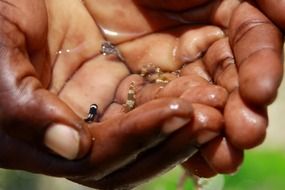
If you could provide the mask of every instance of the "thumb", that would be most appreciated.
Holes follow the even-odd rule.
[[[87,128],[82,120],[65,104],[55,95],[43,88],[32,65],[23,50],[16,48],[11,48],[4,46],[6,47],[0,47],[0,99],[0,130],[14,138],[19,139],[27,143],[31,146],[43,148],[42,146],[46,146],[56,153],[68,159],[74,159],[84,156],[89,150],[91,139]]]

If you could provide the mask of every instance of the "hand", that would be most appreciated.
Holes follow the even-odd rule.
[[[277,94],[277,90],[282,79],[283,69],[282,63],[283,43],[282,35],[274,25],[260,12],[255,4],[246,1],[240,4],[238,1],[225,1],[221,3],[216,1],[205,5],[197,9],[193,9],[187,16],[193,19],[197,22],[203,22],[210,23],[224,27],[228,34],[228,39],[222,39],[212,44],[207,51],[203,59],[208,71],[214,79],[215,83],[226,88],[231,93],[224,111],[225,123],[225,138],[219,137],[201,148],[199,152],[183,165],[196,175],[204,177],[209,177],[219,173],[230,173],[235,171],[240,163],[240,156],[243,154],[235,149],[237,148],[241,150],[254,147],[262,143],[265,137],[268,120],[266,107],[273,102]],[[274,1],[257,1],[261,8],[282,28],[284,23],[281,16],[277,17],[280,11],[273,11],[272,6],[279,9],[283,6]],[[230,63],[235,63],[238,70],[238,79],[235,73],[235,65]],[[238,89],[233,88],[238,80],[239,84]]]
[[[86,9],[78,2],[74,3],[73,6],[65,5],[65,3],[60,4],[57,2],[53,2],[51,0],[47,6],[49,15],[49,23],[54,23],[49,26],[49,55],[51,62],[57,64],[52,64],[52,68],[53,74],[51,78],[47,79],[48,74],[43,75],[41,74],[43,70],[45,64],[34,64],[40,62],[37,57],[44,57],[42,56],[35,56],[40,52],[34,53],[34,49],[42,49],[40,48],[31,47],[33,54],[29,54],[32,58],[32,62],[36,67],[38,76],[35,78],[39,78],[44,87],[49,89],[50,91],[59,96],[61,100],[65,102],[72,110],[72,114],[76,119],[77,122],[82,123],[82,117],[86,117],[87,113],[86,107],[95,102],[99,105],[100,110],[98,111],[101,113],[105,110],[109,109],[109,113],[117,113],[117,111],[113,112],[111,108],[116,108],[117,103],[111,106],[107,106],[112,102],[113,95],[110,99],[104,95],[109,94],[114,95],[115,88],[119,85],[119,81],[123,78],[129,74],[123,64],[117,64],[117,62],[113,60],[106,59],[99,56],[98,57],[100,45],[103,40],[94,23],[94,20],[86,14]],[[127,54],[134,55],[133,57],[135,57],[134,51],[130,51],[135,46],[128,46],[128,43],[123,44],[121,43],[126,42],[131,39],[135,39],[140,37],[160,30],[167,27],[179,25],[179,21],[167,18],[165,22],[161,21],[165,19],[164,15],[157,19],[157,16],[161,15],[160,11],[156,13],[152,11],[147,12],[148,9],[143,9],[149,14],[145,14],[142,16],[141,11],[137,12],[141,16],[131,18],[140,18],[144,24],[139,24],[142,22],[128,22],[125,20],[122,22],[114,22],[112,19],[116,18],[116,16],[108,15],[111,11],[106,11],[108,8],[108,6],[104,9],[97,10],[95,9],[102,6],[97,6],[94,2],[90,2],[86,1],[85,3],[91,13],[93,13],[93,17],[99,24],[104,29],[108,28],[108,23],[110,24],[109,28],[114,28],[114,31],[119,31],[125,35],[118,35],[112,36],[112,30],[105,30],[105,35],[108,39],[114,43],[119,43],[123,45],[119,47],[125,57],[129,66],[134,65],[131,69],[134,72],[140,69],[139,65],[131,64],[138,60],[131,61]],[[189,133],[182,132],[180,133],[186,135],[186,138],[177,138],[181,135],[176,136],[173,141],[170,140],[167,146],[165,146],[169,152],[165,151],[164,154],[160,152],[156,154],[148,154],[154,156],[145,156],[145,159],[143,159],[145,164],[141,164],[141,168],[148,165],[152,167],[151,168],[157,165],[157,162],[153,162],[155,157],[163,163],[158,167],[160,171],[162,168],[171,165],[175,160],[177,161],[186,156],[183,152],[186,152],[187,156],[191,155],[193,148],[186,146],[193,143],[188,142],[189,136],[197,139],[197,135],[193,136],[194,132],[190,130]],[[48,158],[50,159],[36,159],[44,163],[40,164],[35,164],[36,168],[27,168],[29,170],[47,173],[51,175],[69,175],[77,173],[78,174],[86,172],[85,169],[82,169],[82,164],[87,168],[91,165],[86,164],[86,160],[90,160],[90,157],[85,160],[85,165],[80,162],[76,164],[64,161],[60,159],[56,159],[56,162],[49,154]],[[195,110],[199,110],[193,115],[196,119],[193,120],[201,123],[196,125],[198,129],[202,126],[204,126],[202,122],[202,118],[198,118],[194,116],[197,116],[202,116],[197,113],[204,113],[206,114],[201,114],[214,119],[207,120],[214,125],[211,126],[208,122],[206,126],[219,132],[221,124],[220,114],[216,109],[212,109],[208,106],[197,105]],[[132,183],[129,181],[133,181],[137,180],[135,175],[133,179],[129,176],[133,176],[134,172],[141,162],[137,162],[133,165],[136,167],[130,167],[125,169],[120,172],[114,173],[113,178],[119,183]],[[108,122],[108,116],[107,112],[103,115],[103,119],[106,113],[106,122],[99,125],[101,127],[96,127],[96,124],[90,126],[92,135],[97,134],[101,136],[105,130],[105,126],[110,126],[109,128],[114,129],[114,133],[117,127],[110,127],[113,126],[108,124],[113,123],[117,120],[111,117]],[[159,63],[154,63],[165,70],[174,70],[180,67],[184,62],[180,60],[178,65],[169,64],[171,60],[167,58],[165,59],[157,59]],[[139,108],[132,113],[126,114],[129,116],[123,116],[119,113],[118,117],[125,118],[121,120],[123,120],[130,117],[129,115],[135,116],[133,113],[138,113],[142,114],[146,113],[145,108],[153,109],[155,107],[159,108],[160,104],[156,102],[152,102],[144,107]],[[44,41],[42,37],[45,36],[46,32],[41,31],[37,33],[44,35],[33,40],[36,35],[32,34],[28,35],[30,39],[28,43],[32,44],[36,42],[38,43]],[[110,63],[112,68],[117,67],[117,72],[110,72],[110,67],[105,66],[104,72],[99,72],[94,74],[95,69],[100,67],[106,63]],[[108,179],[112,179],[112,175],[108,175],[110,176],[100,182],[96,182],[96,180],[91,180],[86,183],[91,183],[92,186],[108,183]],[[188,101],[179,100],[179,104],[188,105],[184,112],[189,118],[190,116],[189,109],[190,105],[189,105]],[[171,154],[172,156],[173,151],[177,151],[177,157],[172,160],[168,158],[162,157],[166,154],[167,155]],[[169,100],[159,100],[164,104],[162,108],[168,109],[168,106],[164,107],[166,105],[170,105],[173,99]],[[162,91],[160,96],[169,96],[170,92],[174,92],[173,87],[171,91],[166,89]],[[157,169],[152,171],[148,170],[143,172],[147,177],[157,173]],[[192,101],[193,99],[189,98],[191,93],[186,93],[187,89],[181,89],[180,95],[185,93],[184,97],[188,98]],[[151,46],[158,44],[158,48],[161,50],[165,49],[161,44],[157,43],[148,43],[143,44],[139,47],[145,47],[142,45],[148,44]],[[42,17],[34,17],[31,19],[39,19],[41,21],[29,21],[32,23],[39,23],[43,24],[46,18],[40,19]],[[105,170],[109,172],[106,168],[110,163],[114,162],[112,157],[106,160],[107,164],[102,166]],[[106,77],[111,79],[112,82],[102,84],[102,80],[97,80],[100,78],[106,78]],[[51,168],[47,171],[42,171],[44,166],[48,163],[53,163]],[[147,101],[153,99],[146,96],[142,96],[142,100],[138,99],[137,101],[143,103],[147,100]],[[152,15],[153,13],[154,17],[152,25],[150,25],[150,19],[146,19],[144,16]],[[218,35],[214,35],[214,40],[209,40],[208,45],[220,38],[219,31]],[[69,125],[70,117],[65,120],[59,119],[58,121],[65,124],[68,123]],[[158,138],[151,139],[153,138],[148,139],[144,142],[148,142],[150,145],[155,140]],[[181,139],[185,139],[185,142],[181,142],[183,146],[179,146],[178,142],[176,141]],[[25,30],[21,29],[28,32],[25,33],[30,33],[29,29],[34,27],[30,26],[26,26]],[[131,147],[134,139],[131,138],[128,142],[127,138],[126,140]],[[10,167],[19,167],[11,160]],[[166,55],[172,53],[171,48],[165,50],[167,51]],[[20,168],[27,169],[24,163],[19,163],[21,164]],[[152,129],[156,129],[158,128],[154,121],[153,127],[149,127]],[[93,166],[100,162],[100,157],[96,162],[96,157]],[[197,98],[197,103],[201,102],[204,98]],[[95,143],[93,149],[96,153],[97,145],[99,145]],[[86,145],[81,147],[88,147],[89,142],[81,143]],[[130,5],[130,8],[134,7],[132,3],[128,3],[124,5]],[[171,118],[168,114],[160,117]],[[118,5],[118,3],[110,2],[112,6],[113,5]],[[137,27],[132,27],[132,24],[136,24],[139,23]],[[71,67],[66,67],[66,63],[70,63]],[[98,77],[98,75],[103,73],[107,75]],[[122,94],[126,93],[127,90],[121,90]],[[159,35],[155,35],[154,39],[158,38],[159,40]],[[103,139],[102,143],[109,140],[110,139]],[[170,115],[174,116],[179,113],[172,113]],[[201,50],[194,51],[194,55],[200,51]],[[100,86],[101,91],[100,92],[96,89]],[[122,138],[120,136],[116,139],[120,141]],[[70,108],[69,111],[64,110],[63,113],[70,112]],[[195,3],[188,6],[190,9]],[[119,105],[119,108],[113,110],[122,110]],[[138,154],[141,149],[136,149]],[[44,26],[38,28],[46,28],[45,23]],[[239,164],[241,162],[236,162],[235,166]],[[147,61],[145,58],[142,62],[143,63]],[[45,105],[50,105],[50,103],[46,102]],[[80,167],[81,165],[81,171],[77,171]],[[39,14],[45,11],[42,9]],[[149,35],[150,42],[151,42],[151,35]],[[123,178],[126,181],[119,181]],[[97,64],[100,60],[102,64]],[[92,85],[89,83],[85,83],[92,81]],[[177,150],[177,147],[181,147],[181,149]],[[81,155],[85,155],[83,150]],[[13,156],[10,155],[11,159],[16,156]],[[80,183],[84,183],[82,178]],[[24,22],[23,26],[24,25],[29,22]],[[91,63],[96,63],[96,66],[95,66]],[[78,86],[83,87],[85,88],[78,88]],[[112,151],[111,148],[106,150]],[[122,23],[126,24],[126,28]],[[164,67],[161,63],[165,63]],[[143,135],[139,137],[143,139]],[[141,176],[139,180],[145,176]],[[103,3],[101,2],[97,2],[98,4]],[[82,20],[87,21],[82,23]],[[84,68],[79,66],[84,65]],[[77,74],[73,75],[74,71]],[[136,130],[129,129],[135,132]],[[156,57],[149,57],[153,59]],[[120,94],[118,91],[118,98]],[[148,134],[147,137],[152,136]],[[42,115],[48,115],[46,114],[39,114]],[[179,5],[178,5],[177,9],[179,9]],[[67,10],[66,7],[70,7]],[[64,7],[65,11],[62,11]],[[104,15],[101,18],[100,15]],[[183,53],[180,57],[183,57]],[[201,83],[199,80],[199,86]],[[94,83],[98,81],[98,84]],[[220,93],[218,97],[221,97]],[[193,95],[192,98],[196,98]],[[48,117],[47,120],[51,120]],[[210,122],[212,121],[218,121],[216,122]],[[80,139],[86,139],[85,137]],[[205,142],[210,139],[206,139]],[[104,152],[108,154],[108,151]],[[125,175],[119,175],[123,173]],[[116,179],[116,175],[119,176]],[[136,155],[134,154],[128,154],[131,155]],[[184,5],[180,7],[185,7]],[[207,50],[207,45],[205,47]],[[86,94],[91,96],[86,96]],[[111,132],[107,134],[112,134]],[[89,148],[84,148],[87,150]],[[94,173],[96,174],[96,169]],[[69,52],[72,51],[72,54]],[[102,125],[105,125],[103,128]],[[168,147],[173,147],[171,148],[167,148]],[[223,106],[223,104],[219,104]],[[142,120],[138,120],[138,122]],[[77,77],[70,77],[75,76]]]
[[[152,63],[165,71],[173,71],[185,64],[184,73],[195,74],[206,80],[209,79],[205,71],[205,67],[215,83],[226,89],[230,95],[224,110],[225,124],[225,135],[216,138],[212,141],[201,147],[199,152],[184,165],[193,173],[200,176],[209,177],[218,173],[231,173],[237,170],[242,161],[243,155],[243,150],[259,145],[265,137],[267,122],[266,106],[270,104],[276,96],[278,87],[281,81],[283,68],[281,63],[282,45],[282,35],[278,30],[254,5],[247,2],[240,3],[239,1],[212,1],[198,8],[194,6],[206,3],[201,1],[182,2],[170,1],[162,3],[158,1],[126,1],[117,3],[112,1],[94,3],[86,0],[86,5],[108,39],[115,43],[120,43],[120,50],[124,56],[127,64],[133,73],[138,73],[146,63]],[[159,85],[151,84],[143,88],[146,95],[140,95],[142,102],[166,96],[172,96],[184,98],[211,106],[215,107],[212,103],[204,102],[201,97],[213,93],[212,89],[207,94],[204,90],[199,91],[200,97],[193,90],[189,90],[189,85],[184,86],[182,77],[171,82],[161,91]],[[196,27],[184,25],[188,23],[198,23],[215,25],[223,28],[223,32],[217,28],[204,26]],[[120,177],[120,172],[116,181],[124,181],[129,177]],[[175,86],[176,90],[170,93],[167,89],[173,89]],[[204,55],[202,61],[195,61]],[[190,84],[195,77],[187,80]],[[203,82],[199,82],[198,89],[202,86]],[[123,9],[129,11],[127,17]],[[268,59],[272,61],[270,65],[266,63]],[[218,108],[223,110],[224,103]],[[257,63],[263,66],[255,68]],[[192,67],[188,73],[186,67]],[[123,16],[117,18],[119,13]],[[266,59],[261,57],[266,55]]]
[[[125,56],[126,61],[133,72],[138,72],[143,64],[148,62],[153,63],[164,70],[174,70],[179,68],[184,64],[195,61],[203,56],[203,63],[215,84],[225,88],[230,94],[224,110],[225,126],[225,135],[217,138],[202,147],[198,153],[184,165],[193,173],[200,176],[209,177],[218,173],[231,173],[236,171],[242,160],[243,150],[257,146],[264,140],[268,121],[266,107],[275,99],[282,77],[283,70],[282,65],[282,33],[271,23],[269,19],[260,12],[255,4],[248,1],[242,2],[236,0],[220,1],[198,1],[184,2],[169,1],[162,3],[158,1],[145,1],[131,1],[135,3],[125,3],[124,8],[131,10],[130,17],[124,16],[116,18],[116,14],[121,11],[105,11],[109,9],[121,10],[121,6],[113,2],[108,3],[88,4],[96,19],[109,39],[115,42],[120,43],[132,39],[137,39],[119,48]],[[196,30],[187,28],[183,31],[183,24],[195,23],[218,26],[223,29],[225,36],[221,35],[220,30],[200,30],[205,32],[192,32]],[[147,98],[159,97],[154,88],[150,94],[155,94]],[[167,56],[152,56],[158,54]],[[105,17],[98,17],[101,13]],[[174,94],[180,97],[181,93]]]
[[[129,79],[120,82],[130,74],[125,64],[113,58],[100,55],[100,46],[104,40],[96,24],[81,2],[75,2],[71,7],[69,1],[65,2],[49,1],[47,5],[42,1],[22,1],[17,3],[10,1],[0,1],[1,19],[0,37],[1,41],[0,53],[1,75],[0,92],[1,97],[0,164],[2,168],[19,169],[51,175],[68,177],[80,183],[90,185],[94,187],[105,187],[111,184],[115,186],[124,185],[134,185],[134,183],[150,177],[192,155],[197,149],[193,146],[204,143],[218,135],[222,125],[222,116],[218,110],[205,105],[198,104],[193,105],[196,114],[193,118],[192,104],[186,99],[170,98],[163,98],[151,101],[144,98],[148,91],[147,88],[141,91],[142,97],[137,99],[138,104],[143,104],[129,113],[125,113],[119,97],[127,93],[128,89],[115,90],[123,87]],[[89,107],[93,102],[99,106],[98,114],[101,122],[88,124],[82,120],[87,116]],[[153,169],[144,170],[140,176],[134,174],[138,167],[149,166]],[[46,147],[58,154],[73,161],[69,161],[51,153]],[[176,89],[170,88],[162,91],[171,94]],[[217,103],[213,102],[219,106],[225,102],[225,96]],[[197,79],[197,84],[203,83],[208,85],[208,81]],[[218,94],[226,94],[225,90],[218,88]],[[187,122],[190,126],[180,130]],[[126,181],[115,181],[123,177]],[[63,7],[68,7],[65,11],[61,11]],[[125,167],[129,162],[133,164]]]

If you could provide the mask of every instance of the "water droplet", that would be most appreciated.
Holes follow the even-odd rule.
[[[170,107],[171,110],[178,110],[179,109],[179,105],[177,104],[171,104]]]
[[[56,54],[61,55],[59,54],[72,53],[73,52],[77,49],[79,48],[75,48],[73,49],[62,49],[56,52]]]
[[[118,36],[119,34],[119,33],[114,31],[103,28],[102,31],[103,29],[104,34],[108,35],[109,36]]]

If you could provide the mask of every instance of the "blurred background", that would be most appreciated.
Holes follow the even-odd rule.
[[[239,171],[235,175],[225,176],[221,175],[203,182],[205,184],[203,190],[280,190],[285,189],[285,134],[284,130],[285,122],[285,81],[283,81],[279,93],[277,100],[269,107],[269,115],[270,121],[266,140],[262,145],[245,153],[245,159],[243,164]],[[13,171],[0,169],[0,190],[72,190],[89,190],[91,189],[76,184],[64,179],[48,177],[41,175],[36,175],[19,171]],[[163,175],[152,180],[148,183],[137,188],[136,190],[176,190],[180,180],[184,173],[180,167],[178,167]],[[193,184],[191,180],[187,178],[186,182],[181,189],[189,190],[193,190]]]

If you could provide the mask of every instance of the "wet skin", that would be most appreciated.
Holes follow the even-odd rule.
[[[243,150],[259,145],[264,139],[268,122],[266,108],[275,98],[282,76],[282,34],[265,15],[258,10],[254,4],[235,0],[217,1],[169,1],[162,3],[158,1],[133,1],[129,0],[87,1],[6,1],[0,0],[0,7],[0,78],[0,137],[0,166],[6,168],[19,169],[56,176],[63,176],[84,185],[99,188],[111,189],[123,187],[130,188],[193,156],[182,164],[186,169],[199,176],[209,177],[219,173],[231,173],[236,171],[243,158]],[[57,124],[67,125],[80,133],[79,151],[68,157],[57,150],[53,150],[71,161],[53,154],[45,145],[50,141],[45,132]],[[146,65],[152,63],[168,73],[181,68],[180,77],[169,75],[170,82],[165,85],[145,81],[138,73]],[[124,57],[123,62],[114,56],[104,56],[100,54],[101,43],[107,40],[116,45]],[[135,83],[137,108],[126,113],[123,108],[131,82]],[[99,122],[88,123],[84,122],[89,110],[90,104],[98,104]],[[266,10],[267,5],[260,1],[262,10]]]

